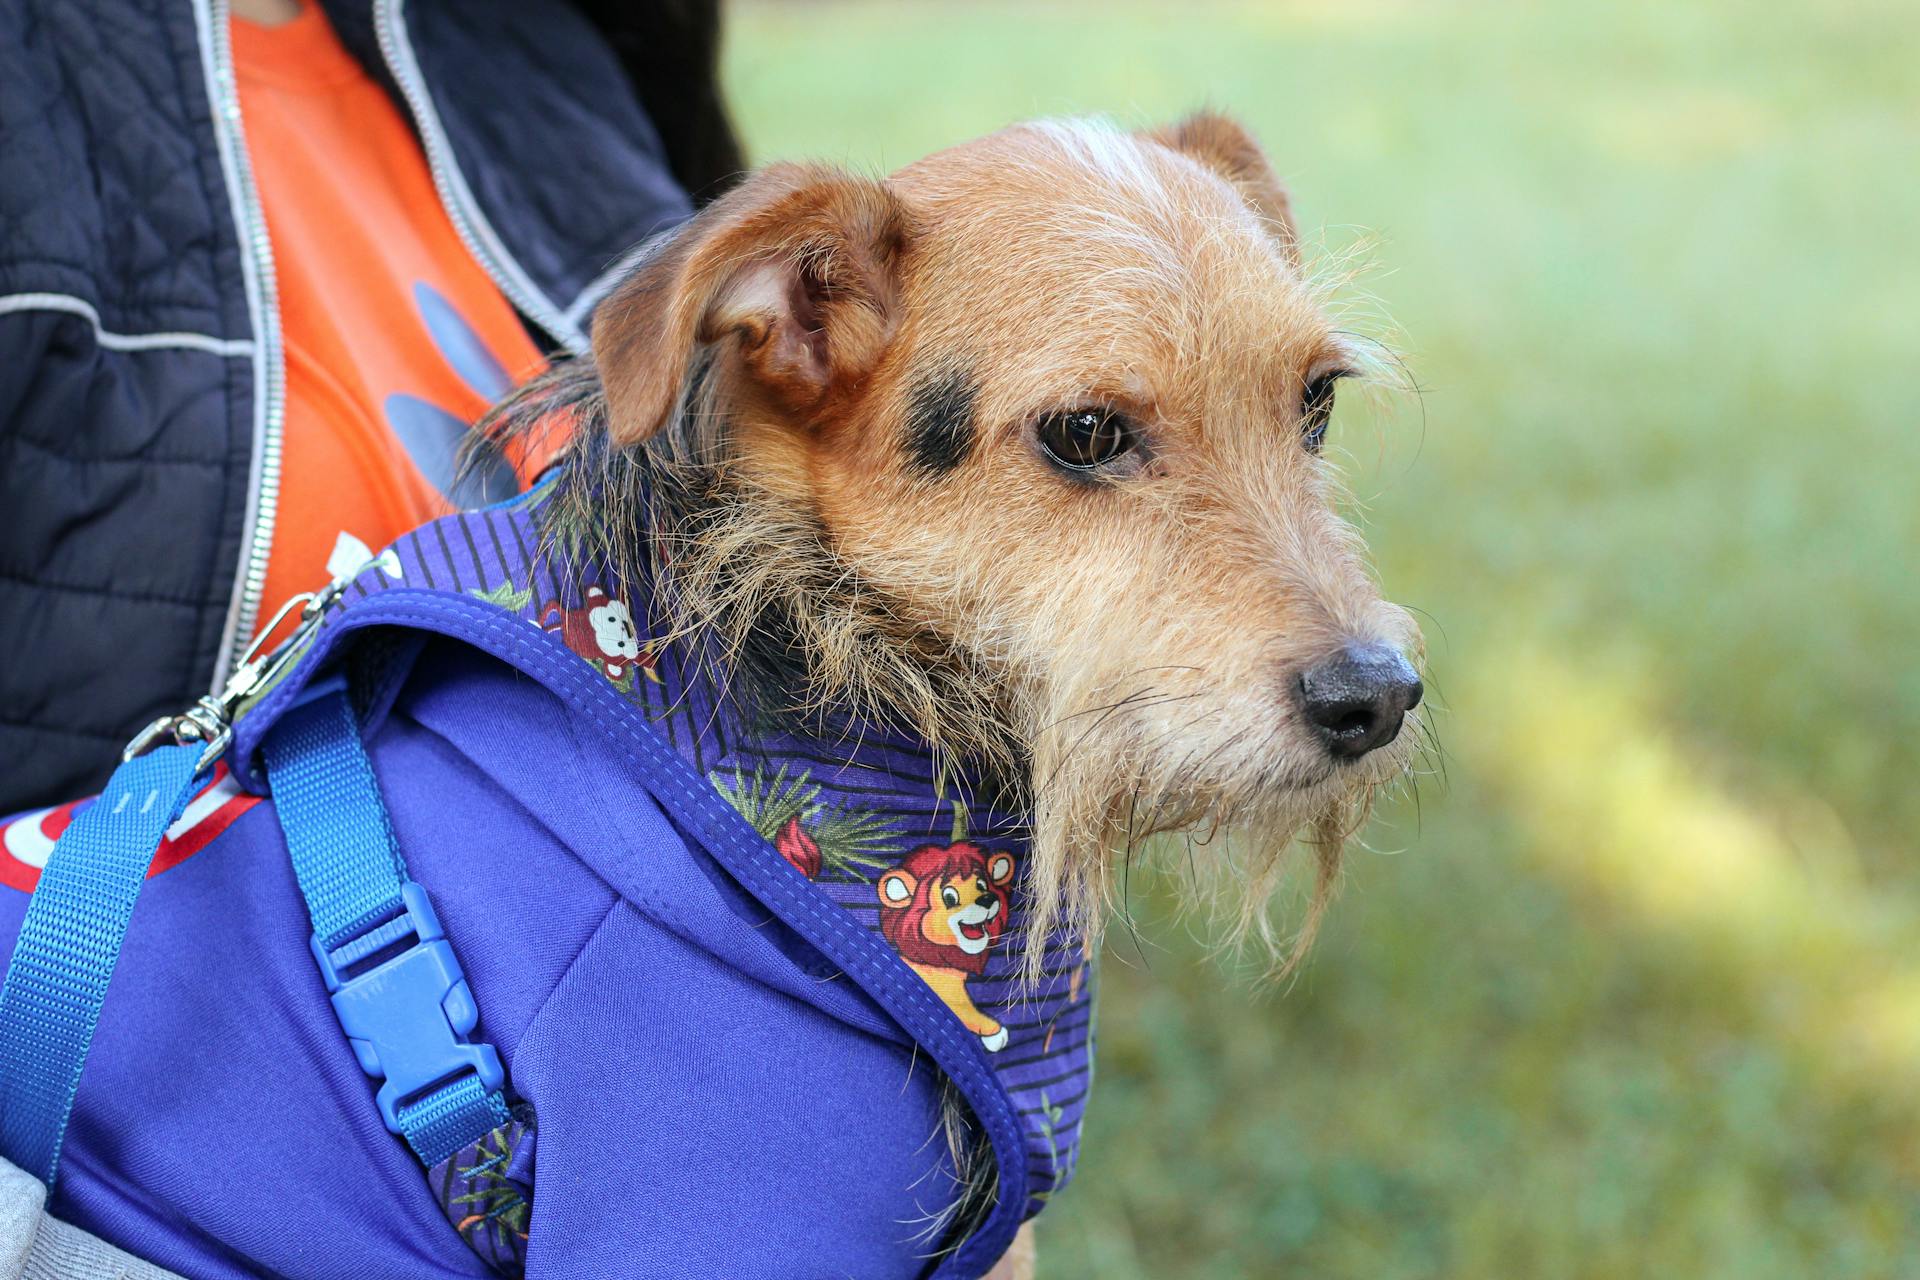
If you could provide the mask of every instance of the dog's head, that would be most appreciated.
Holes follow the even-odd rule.
[[[1276,852],[1309,823],[1336,846],[1360,796],[1405,768],[1419,695],[1417,630],[1406,612],[1383,601],[1334,502],[1335,484],[1321,450],[1338,382],[1363,369],[1363,354],[1331,324],[1306,276],[1288,196],[1249,134],[1223,117],[1201,116],[1150,134],[1079,122],[1029,124],[931,156],[881,181],[817,167],[771,166],[714,203],[632,275],[600,308],[592,334],[615,448],[652,449],[710,477],[741,520],[705,524],[698,540],[732,543],[703,592],[779,593],[779,578],[823,582],[821,602],[792,604],[816,685],[881,687],[903,715],[965,751],[969,720],[942,708],[978,694],[1028,758],[1034,790],[1036,916],[1064,892],[1073,925],[1095,928],[1108,848],[1159,831],[1226,825],[1245,831],[1259,852],[1249,873],[1265,889]]]

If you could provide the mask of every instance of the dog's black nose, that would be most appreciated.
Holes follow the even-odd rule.
[[[1419,675],[1398,651],[1382,645],[1350,645],[1334,656],[1308,669],[1300,678],[1299,689],[1306,718],[1316,728],[1331,755],[1353,760],[1391,742],[1398,734],[1406,713],[1418,705],[1424,690]]]

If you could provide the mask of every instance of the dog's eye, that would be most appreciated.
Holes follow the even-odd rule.
[[[1041,419],[1036,426],[1037,439],[1049,460],[1060,467],[1075,471],[1093,471],[1116,460],[1135,446],[1138,436],[1129,420],[1114,410],[1103,408],[1084,408],[1053,413]]]
[[[1301,421],[1302,441],[1308,452],[1318,455],[1321,451],[1335,403],[1335,391],[1338,380],[1352,375],[1348,370],[1337,370],[1315,378],[1307,384],[1304,392]]]
[[[941,895],[943,903],[949,908],[957,908],[961,902],[956,890],[950,886],[942,888]]]

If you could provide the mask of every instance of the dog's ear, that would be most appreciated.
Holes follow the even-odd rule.
[[[815,166],[775,165],[756,173],[701,212],[629,276],[598,308],[592,327],[593,354],[606,390],[612,439],[621,447],[644,439],[663,425],[680,393],[695,350],[706,344],[730,343],[742,373],[785,410],[803,416],[871,369],[891,337],[898,318],[897,264],[910,227],[905,207],[885,183]]]
[[[1143,133],[1142,137],[1187,155],[1223,176],[1267,223],[1289,259],[1297,269],[1302,265],[1298,228],[1293,215],[1290,196],[1256,140],[1242,125],[1224,115],[1201,111],[1176,123]]]

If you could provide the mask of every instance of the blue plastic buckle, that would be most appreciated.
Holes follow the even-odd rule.
[[[364,1072],[384,1080],[375,1097],[387,1129],[402,1135],[401,1109],[472,1071],[490,1093],[502,1089],[505,1075],[497,1051],[489,1044],[464,1042],[478,1022],[478,1008],[424,888],[410,880],[401,887],[405,913],[330,952],[317,935],[309,943],[326,982],[337,1017]],[[415,945],[356,976],[342,977],[342,970],[410,936],[417,938]]]

